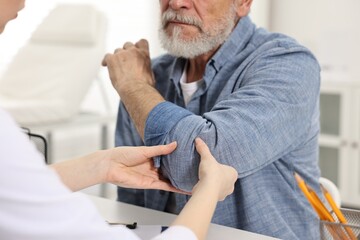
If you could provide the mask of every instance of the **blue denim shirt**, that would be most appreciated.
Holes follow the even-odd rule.
[[[173,185],[189,192],[198,180],[198,171],[199,157],[194,148],[194,140],[198,135],[208,144],[212,153],[219,162],[232,166],[237,169],[239,178],[236,183],[234,193],[218,204],[212,222],[283,239],[319,239],[319,224],[317,216],[298,187],[294,178],[294,171],[298,172],[312,188],[320,192],[318,181],[320,174],[318,166],[319,101],[320,77],[319,65],[313,55],[305,48],[289,37],[279,34],[271,33],[255,26],[248,17],[241,19],[229,38],[216,53],[207,64],[203,79],[203,84],[195,93],[185,108],[179,81],[187,59],[165,55],[153,60],[153,69],[156,80],[156,87],[167,101],[159,104],[151,111],[146,122],[145,133],[145,145],[155,145],[178,141],[178,147],[174,153],[155,159],[164,175],[169,178]],[[169,209],[167,205],[169,196],[168,192],[149,190],[133,190],[119,189],[119,200],[164,211]],[[120,103],[116,134],[116,145],[143,145],[123,105]],[[189,198],[187,196],[175,194],[176,206],[174,212],[179,212]]]

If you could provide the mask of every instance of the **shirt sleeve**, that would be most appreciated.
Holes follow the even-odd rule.
[[[197,240],[197,238],[193,232],[190,229],[183,226],[172,226],[170,227],[162,233],[151,240],[182,240],[186,239],[187,240]]]
[[[212,153],[219,162],[232,166],[237,169],[240,178],[245,177],[275,161],[296,148],[308,136],[308,132],[312,125],[317,106],[320,86],[320,72],[318,63],[313,56],[302,48],[290,49],[280,47],[276,50],[271,51],[252,63],[245,72],[239,73],[242,85],[226,97],[222,99],[209,111],[200,116],[191,113],[174,104],[168,102],[157,105],[149,114],[145,128],[145,145],[151,145],[164,144],[173,141],[178,141],[178,147],[172,154],[160,157],[157,163],[161,162],[161,168],[164,175],[169,178],[174,186],[186,191],[191,191],[198,180],[198,173],[199,157],[195,150],[194,139],[199,136],[207,143]]]

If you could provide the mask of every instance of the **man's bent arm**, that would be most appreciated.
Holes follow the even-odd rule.
[[[316,136],[316,132],[310,133],[308,129],[317,129],[311,127],[314,123],[312,117],[316,111],[319,89],[319,66],[310,54],[301,51],[288,54],[284,49],[284,54],[272,55],[254,63],[249,72],[249,76],[245,76],[243,80],[243,86],[215,105],[211,111],[199,116],[168,102],[159,103],[150,113],[146,121],[144,139],[146,145],[162,144],[175,140],[179,143],[177,150],[169,156],[163,156],[161,164],[163,172],[177,188],[190,191],[197,180],[198,157],[194,150],[193,140],[198,136],[206,142],[214,155],[221,163],[233,166],[237,169],[240,177],[244,177],[266,166],[295,149],[300,144],[310,135]]]

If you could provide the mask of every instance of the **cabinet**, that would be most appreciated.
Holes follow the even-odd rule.
[[[323,177],[327,178],[334,182],[338,187],[340,191],[342,200],[342,204],[346,206],[360,208],[360,82],[339,80],[331,80],[323,79],[320,94],[320,118],[319,155],[319,163]]]

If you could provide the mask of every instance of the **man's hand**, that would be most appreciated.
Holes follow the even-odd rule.
[[[109,75],[113,85],[119,94],[121,96],[124,91],[132,91],[138,89],[138,85],[147,85],[154,86],[154,82],[153,75],[151,68],[151,63],[149,51],[149,46],[146,40],[142,39],[135,44],[128,42],[124,44],[123,48],[119,48],[115,50],[113,54],[106,54],[103,60],[102,65],[108,67]]]
[[[149,48],[147,40],[140,40],[135,45],[129,42],[124,44],[123,48],[116,49],[113,54],[107,54],[104,58],[102,64],[103,66],[107,66],[110,78],[114,87],[120,96],[122,102],[125,106],[129,114],[132,119],[139,134],[144,139],[145,122],[149,114],[154,107],[165,100],[154,87],[155,84],[154,75],[151,68],[151,62],[149,54]]]

